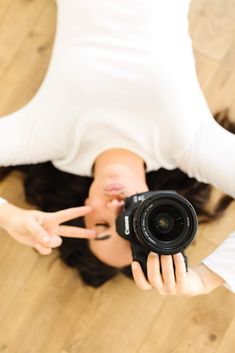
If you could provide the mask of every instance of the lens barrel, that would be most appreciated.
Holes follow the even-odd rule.
[[[135,235],[141,244],[146,248],[157,253],[165,255],[174,254],[183,251],[192,241],[196,233],[198,224],[196,212],[190,202],[182,196],[173,191],[160,191],[158,192],[154,192],[138,205],[133,215],[133,227]]]

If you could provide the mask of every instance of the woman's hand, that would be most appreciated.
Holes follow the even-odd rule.
[[[147,267],[148,279],[146,279],[139,263],[134,261],[132,264],[132,270],[134,279],[138,287],[145,290],[155,288],[162,295],[171,295],[194,296],[208,293],[220,285],[223,284],[224,280],[213,272],[203,264],[188,269],[188,273],[186,270],[184,259],[182,254],[180,253],[170,256],[163,255],[159,256],[157,253],[149,252],[147,263]],[[174,260],[174,266],[172,265]]]
[[[50,213],[34,210],[25,210],[8,203],[7,203],[0,206],[0,226],[8,232],[10,236],[20,243],[33,247],[39,252],[44,255],[47,255],[51,253],[53,248],[60,246],[62,242],[61,236],[73,238],[94,238],[96,234],[95,231],[77,227],[64,225],[60,225],[60,224],[75,218],[77,218],[85,215],[91,211],[91,207],[85,206],[72,208]]]

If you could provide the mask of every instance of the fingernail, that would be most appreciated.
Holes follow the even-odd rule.
[[[38,244],[33,247],[36,249],[41,250],[42,248],[42,246]]]
[[[133,270],[137,270],[138,266],[138,263],[136,262],[132,262],[132,268]]]
[[[156,258],[156,257],[160,256],[156,253],[151,251],[149,255]]]
[[[51,238],[57,241],[61,239],[61,237],[57,235],[56,235]]]
[[[47,243],[48,242],[50,241],[50,237],[48,236],[43,236],[43,242]]]
[[[62,241],[61,237],[57,236],[53,236],[55,237],[52,237],[52,241],[53,241],[59,245],[63,244],[62,243]]]

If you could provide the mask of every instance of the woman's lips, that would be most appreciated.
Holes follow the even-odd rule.
[[[104,188],[104,192],[110,195],[116,195],[120,194],[124,192],[125,188],[122,184],[116,183],[111,183],[105,186],[107,187]]]

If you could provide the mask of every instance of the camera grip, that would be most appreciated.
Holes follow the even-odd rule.
[[[187,273],[188,271],[188,258],[184,253],[183,251],[182,254],[184,259],[186,270]]]
[[[135,261],[139,262],[144,273],[147,279],[147,259],[149,252],[149,251],[144,248],[143,247],[140,243],[133,241],[130,242],[131,246],[133,261]]]
[[[135,261],[139,262],[144,273],[147,279],[147,258],[150,251],[144,248],[143,247],[140,243],[133,241],[131,242],[131,246],[133,261]],[[188,271],[188,259],[186,255],[185,255],[183,251],[182,253],[184,260],[187,273]],[[175,269],[174,262],[173,264],[173,265]],[[160,272],[162,272],[161,270],[160,268]]]

